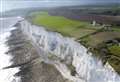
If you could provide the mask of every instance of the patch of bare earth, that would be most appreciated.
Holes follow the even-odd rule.
[[[116,38],[120,38],[120,32],[100,32],[94,35],[89,36],[89,39],[88,44],[90,44],[92,46],[96,46],[96,45],[106,41],[111,40]]]

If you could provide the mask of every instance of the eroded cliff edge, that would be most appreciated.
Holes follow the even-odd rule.
[[[9,66],[3,69],[5,69],[17,67],[21,68],[20,69],[20,71],[14,76],[17,76],[21,78],[21,81],[19,82],[72,82],[64,78],[61,74],[53,65],[49,64],[46,63],[42,61],[42,59],[39,55],[39,54],[36,50],[34,46],[32,45],[30,41],[27,37],[21,30],[22,29],[17,28],[13,30],[12,29],[11,33],[10,37],[9,37],[7,42],[6,42],[9,47],[9,51],[5,53],[11,54],[13,58],[10,60],[14,62],[13,65]],[[42,53],[43,52],[39,53],[42,54]],[[14,82],[14,80],[12,81]]]
[[[88,52],[86,48],[80,44],[76,42],[71,38],[64,37],[61,35],[57,33],[53,32],[46,31],[43,27],[39,27],[31,24],[27,21],[24,19],[20,21],[14,26],[20,29],[27,37],[27,39],[31,42],[34,47],[34,48],[41,58],[41,60],[48,64],[52,65],[58,69],[58,70],[64,78],[71,80],[75,82],[102,82],[100,81],[105,82],[111,81],[114,82],[119,82],[120,80],[120,78],[108,63],[104,66],[103,67],[101,61],[98,60],[93,57],[92,58],[92,53]],[[48,82],[47,80],[46,82]]]

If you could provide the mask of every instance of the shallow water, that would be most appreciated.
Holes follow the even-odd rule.
[[[9,32],[14,29],[15,29],[15,28],[11,26],[17,22],[17,18],[0,18],[0,82],[19,82],[20,81],[20,77],[16,77],[13,75],[19,71],[19,68],[17,68],[3,69],[3,68],[8,66],[13,64],[12,63],[12,62],[9,61],[12,59],[11,55],[5,53],[9,50],[9,47],[4,43],[6,42],[8,37],[9,37],[11,33]]]

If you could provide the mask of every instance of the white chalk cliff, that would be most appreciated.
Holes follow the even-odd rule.
[[[19,27],[28,37],[36,46],[36,47],[41,54],[41,50],[42,51],[42,55],[44,59],[45,57],[44,61],[46,61],[46,62],[54,65],[66,79],[72,80],[74,82],[120,82],[120,77],[113,69],[108,63],[104,66],[103,66],[101,61],[97,59],[92,56],[92,53],[87,53],[87,48],[86,48],[82,45],[79,43],[78,43],[71,38],[67,37],[64,37],[60,34],[56,32],[52,32],[48,31],[42,27],[33,25],[26,20],[24,19],[23,19],[16,24],[19,24]],[[74,68],[75,66],[75,71],[76,71],[75,75],[71,75],[71,70],[69,66],[67,66],[71,64]]]

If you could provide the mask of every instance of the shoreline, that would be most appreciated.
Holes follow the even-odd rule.
[[[11,50],[8,51],[8,53],[12,54],[13,57],[11,61],[15,62],[13,64],[13,65],[6,67],[6,69],[9,68],[20,67],[20,72],[16,73],[15,76],[20,76],[21,78],[21,82],[49,82],[47,81],[52,82],[71,82],[64,78],[63,77],[60,73],[53,65],[47,64],[41,61],[41,60],[37,52],[30,42],[28,41],[30,40],[27,40],[25,35],[20,31],[20,29],[16,28],[18,29],[14,29],[16,30],[11,31],[11,35],[8,39],[7,44],[9,46]]]
[[[37,27],[36,26],[37,32],[36,30],[31,28],[32,26],[30,25],[29,27],[29,23],[27,23],[23,21],[24,22],[20,22],[23,26],[24,27],[17,26],[18,23],[19,25],[19,21],[17,24],[13,25],[18,28],[10,32],[13,34],[9,37],[7,42],[6,43],[10,46],[10,50],[7,52],[5,53],[11,53],[13,57],[12,61],[14,62],[12,66],[5,67],[7,68],[5,69],[9,68],[20,67],[20,70],[22,70],[14,75],[17,76],[21,76],[22,82],[35,82],[39,81],[44,82],[48,82],[50,78],[56,78],[53,80],[59,80],[56,82],[61,82],[61,78],[62,78],[62,82],[68,82],[68,80],[63,78],[68,78],[69,80],[68,75],[65,75],[64,76],[65,72],[68,74],[67,70],[66,72],[66,67],[64,70],[64,65],[61,64],[64,63],[62,62],[67,63],[69,62],[61,61],[62,63],[60,63],[55,60],[56,61],[52,63],[46,60],[46,62],[43,57],[43,56],[45,57],[44,52],[40,51],[42,50],[39,51],[39,45],[37,36],[37,34],[39,38],[39,34],[39,33],[41,34],[40,36],[42,36],[42,34],[44,34],[44,32],[42,33],[44,30],[44,29],[42,30],[42,27],[38,32],[39,28]],[[82,48],[83,48],[83,52],[81,53],[85,52],[83,55],[85,59],[83,61],[79,61],[79,63],[77,63],[76,61],[72,62],[76,65],[83,62],[87,62],[85,63],[86,65],[91,62],[89,61],[85,61],[87,57],[91,59],[91,57],[87,55],[86,50],[85,48],[81,46],[82,47],[77,46],[77,47],[81,48],[79,50]],[[113,74],[112,70],[111,72],[110,70],[112,69],[108,69],[103,67],[101,70],[103,69],[106,73],[112,74],[116,76],[116,74]],[[48,58],[53,59],[54,61],[54,57],[56,60],[56,55],[55,57],[51,56],[55,54],[48,54]],[[81,54],[77,57],[75,59],[81,60],[82,56]],[[89,69],[91,66],[88,68],[84,69],[84,63],[82,68],[79,68],[87,71],[86,69],[88,69],[88,72],[90,71]],[[41,43],[41,47],[44,46],[44,42],[43,45]],[[76,68],[71,68],[71,65],[70,68],[74,70]],[[59,37],[61,35],[57,34],[59,35],[55,37]],[[82,71],[79,73],[81,76]],[[36,35],[35,35],[31,33],[36,33]],[[94,58],[92,61],[95,62]],[[72,78],[73,77],[70,77],[70,81]],[[34,43],[34,39],[35,41],[35,46]],[[38,46],[38,49],[35,48]],[[97,72],[95,72],[96,74],[97,76]],[[107,76],[106,74],[106,78],[108,78]],[[100,66],[101,68],[101,65],[97,65]],[[49,32],[45,32],[46,33],[45,34],[47,33]],[[45,53],[47,51],[46,49]],[[51,67],[50,68],[50,69],[47,68]],[[111,78],[113,78],[112,75]],[[34,25],[33,27],[35,28]],[[63,39],[65,38],[60,38]],[[37,39],[37,44],[36,42]],[[79,57],[80,55],[80,58],[78,58]],[[51,70],[53,71],[48,71]],[[50,81],[53,82],[54,82],[54,81]],[[49,37],[51,37],[50,35]],[[73,55],[75,56],[77,55]],[[99,61],[98,63],[100,63]],[[99,68],[97,69],[99,70]],[[80,76],[79,78],[81,78]],[[93,79],[95,79],[94,77]],[[80,80],[79,82],[81,82]],[[27,28],[24,28],[25,27]],[[32,36],[33,35],[35,36]],[[43,39],[44,41],[44,38]],[[40,78],[41,77],[43,78]],[[58,77],[60,78],[57,78]]]

